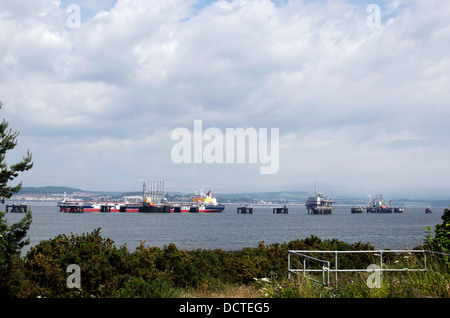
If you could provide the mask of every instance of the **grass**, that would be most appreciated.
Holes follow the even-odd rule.
[[[324,286],[306,279],[300,276],[280,279],[257,279],[254,284],[244,285],[235,285],[225,284],[203,290],[198,290],[188,289],[181,291],[177,296],[181,298],[450,298],[450,278],[448,274],[443,274],[435,272],[421,273],[398,273],[384,273],[382,276],[382,282],[380,288],[368,288],[367,283],[368,273],[360,273],[349,275],[343,275],[339,280],[337,285],[333,282],[328,286]]]
[[[256,284],[258,285],[263,297],[276,298],[450,298],[450,274],[447,272],[429,271],[425,272],[416,272],[409,271],[405,272],[384,272],[380,274],[379,285],[374,285],[373,277],[371,273],[364,272],[340,273],[336,283],[333,279],[328,287],[311,281],[299,275],[289,278],[285,277],[279,280],[273,279],[258,280]]]
[[[446,265],[438,262],[429,260],[427,266],[429,270],[425,272],[417,271],[380,272],[378,285],[374,285],[373,272],[353,272],[339,273],[337,282],[334,281],[334,274],[330,286],[324,286],[298,275],[279,277],[274,274],[268,278],[255,278],[253,284],[243,285],[235,285],[225,284],[218,286],[205,288],[201,290],[187,290],[181,293],[179,297],[194,298],[450,298],[450,273]],[[415,255],[392,257],[382,268],[422,268],[422,260]]]
[[[195,290],[191,289],[183,290],[178,297],[183,298],[261,298],[262,296],[260,290],[254,285],[240,285],[224,284],[217,287],[212,287],[205,290]]]

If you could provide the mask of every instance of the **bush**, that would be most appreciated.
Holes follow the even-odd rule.
[[[208,250],[198,249],[190,251],[179,249],[172,244],[160,248],[141,245],[131,253],[125,247],[117,248],[111,240],[102,238],[98,229],[91,233],[79,235],[61,235],[46,241],[42,241],[28,252],[24,259],[17,258],[10,280],[14,297],[123,297],[127,298],[146,297],[177,297],[183,288],[204,294],[210,291],[216,291],[226,285],[231,286],[259,283],[270,277],[272,283],[268,285],[271,289],[265,291],[267,297],[363,297],[369,297],[383,295],[394,297],[399,295],[391,292],[398,289],[399,284],[380,290],[368,289],[362,276],[353,278],[353,284],[340,285],[337,291],[333,288],[323,288],[319,285],[302,283],[298,280],[281,279],[287,275],[287,250],[344,250],[373,249],[370,245],[361,243],[349,244],[336,240],[322,240],[314,236],[281,244],[277,243],[267,245],[262,242],[255,248],[244,248],[238,251]],[[364,258],[364,254],[346,254],[345,258],[339,260],[340,267],[357,268],[364,268],[372,261]],[[68,288],[66,283],[69,275],[66,271],[69,264],[78,264],[81,269],[81,286],[80,290]],[[401,294],[415,296],[416,288],[408,294],[407,289],[414,285],[411,281]],[[439,294],[446,295],[445,282]],[[334,256],[325,253],[319,258]],[[283,282],[278,284],[277,277]],[[432,285],[435,281],[428,282]]]
[[[134,252],[129,252],[126,247],[116,248],[112,240],[102,238],[99,228],[90,233],[79,235],[60,235],[50,240],[42,241],[28,252],[24,259],[18,261],[14,277],[14,296],[19,297],[173,297],[180,288],[190,288],[203,292],[228,284],[252,284],[257,277],[266,277],[270,274],[284,275],[287,268],[287,250],[295,249],[357,248],[337,240],[323,241],[313,236],[303,240],[298,240],[287,243],[266,245],[262,241],[256,248],[244,248],[238,251],[206,250],[199,249],[190,251],[179,249],[172,243],[162,248],[144,246],[143,242]],[[70,264],[77,264],[81,270],[81,290],[71,289],[66,286],[69,274],[65,271]]]
[[[24,277],[26,277],[25,283],[18,293],[19,297],[76,297],[80,296],[99,297],[110,297],[123,283],[130,270],[130,255],[125,247],[117,249],[110,239],[103,239],[100,235],[100,228],[89,234],[65,236],[61,235],[47,241],[42,241],[28,252],[23,262]],[[70,264],[77,264],[81,269],[81,290],[68,289],[66,282],[69,275],[66,271]]]

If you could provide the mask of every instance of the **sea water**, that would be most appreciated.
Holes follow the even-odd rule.
[[[289,205],[289,214],[273,214],[273,206],[253,206],[253,214],[237,214],[237,205],[227,205],[223,213],[160,213],[79,213],[81,214],[59,212],[55,202],[28,202],[33,214],[33,220],[29,231],[30,243],[21,252],[26,253],[32,246],[61,234],[78,234],[89,233],[101,227],[101,237],[112,239],[117,247],[125,245],[131,252],[143,242],[147,246],[162,247],[171,243],[182,249],[210,249],[237,250],[246,247],[254,247],[264,240],[264,244],[282,243],[297,239],[303,239],[313,235],[323,239],[337,239],[350,243],[360,242],[369,243],[377,249],[409,249],[420,245],[426,237],[426,228],[441,224],[444,207],[434,207],[432,214],[426,214],[423,207],[406,207],[404,213],[373,214],[369,213],[351,214],[350,207],[336,206],[331,215],[314,215],[308,214],[304,205]],[[25,214],[15,213],[5,213],[9,225],[22,219]],[[0,209],[5,212],[4,205]]]

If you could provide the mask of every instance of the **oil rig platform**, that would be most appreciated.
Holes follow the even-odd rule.
[[[308,214],[331,214],[333,209],[333,203],[334,203],[331,197],[326,197],[323,193],[319,192],[317,192],[317,186],[316,184],[315,191],[315,195],[311,196],[306,200],[305,205],[307,209]]]

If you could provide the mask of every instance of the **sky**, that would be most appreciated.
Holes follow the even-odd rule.
[[[71,1],[17,0],[0,2],[0,100],[3,104],[0,114],[19,135],[17,147],[6,154],[8,164],[18,162],[29,148],[33,156],[34,168],[18,176],[12,183],[22,181],[23,186],[59,185],[99,191],[140,191],[143,180],[164,179],[166,191],[191,193],[202,188],[218,193],[273,191],[314,191],[314,186],[330,195],[364,196],[368,193],[405,196],[436,195],[450,197],[450,2],[446,0],[343,1],[339,0],[230,0],[226,1],[200,0],[97,0]],[[172,151],[182,140],[172,138],[178,128],[192,133],[192,157],[195,143],[205,148],[210,143],[201,132],[212,131],[226,135],[227,129],[278,130],[278,138],[266,144],[259,138],[256,150],[273,145],[278,164],[275,173],[261,174],[263,160],[260,153],[255,162],[208,162],[200,151],[200,163],[175,162]],[[203,125],[199,135],[194,136],[194,121]],[[223,145],[223,153],[231,151]]]

